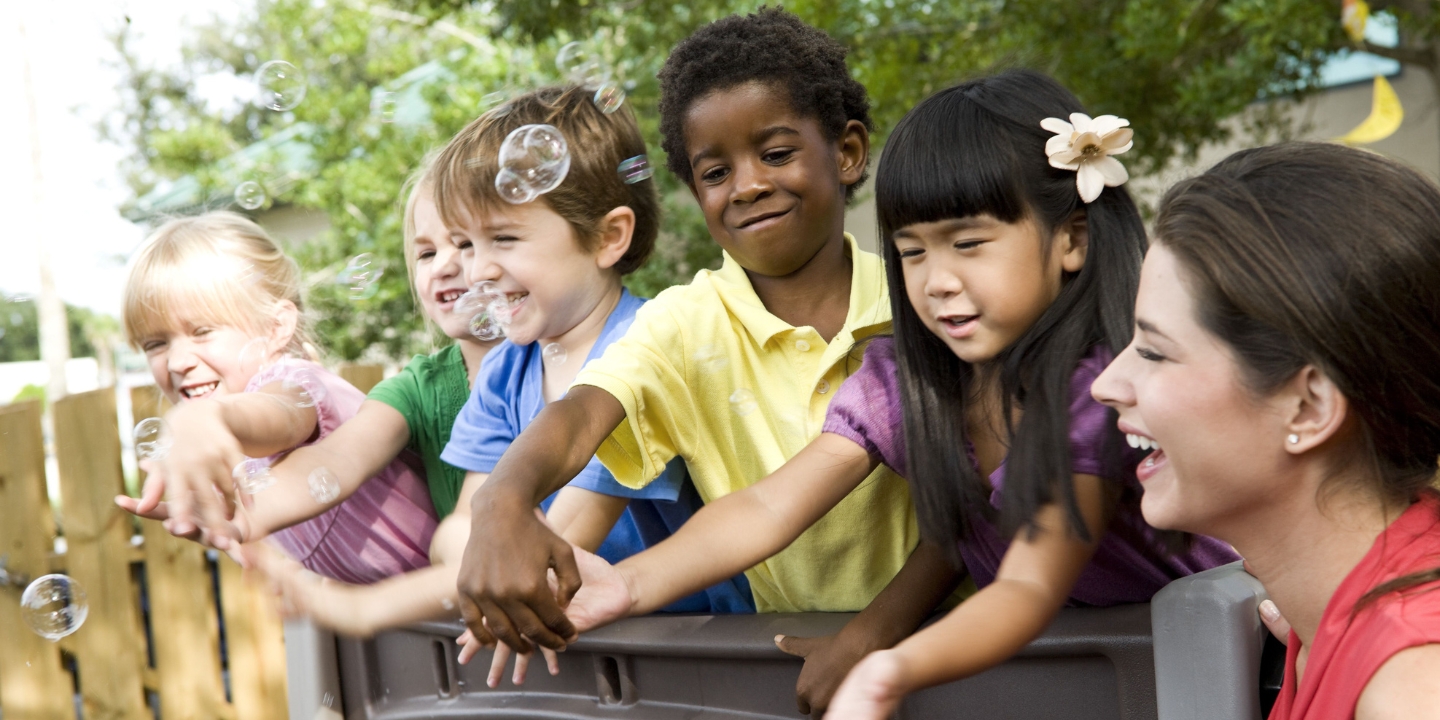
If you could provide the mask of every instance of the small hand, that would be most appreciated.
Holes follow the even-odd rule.
[[[212,539],[217,535],[238,539],[240,543],[256,540],[247,515],[242,508],[218,533],[190,523],[183,523],[172,516],[169,503],[162,500],[166,487],[163,471],[153,460],[140,460],[139,467],[148,474],[139,499],[117,494],[114,500],[117,506],[139,517],[159,521],[167,532],[177,537],[195,542],[208,548],[221,549]],[[244,564],[237,545],[229,542],[224,550],[238,563]]]
[[[487,497],[483,486],[473,500],[472,527],[485,530],[471,533],[464,552],[457,584],[461,611],[468,628],[486,646],[499,640],[524,653],[533,650],[532,641],[553,649],[562,649],[577,634],[574,626],[563,610],[580,587],[581,581],[571,546],[553,532],[532,508],[504,504]],[[552,567],[558,577],[554,590],[547,578]]]
[[[487,679],[487,685],[493,689],[499,686],[509,659],[515,652],[506,645],[500,643],[495,649],[492,659],[491,666]],[[514,671],[512,677],[512,682],[518,686],[524,683],[530,661],[533,657],[533,653],[526,653],[516,656]],[[556,652],[542,646],[540,649],[545,659],[550,676],[556,676],[559,672],[558,656]]]
[[[166,413],[166,421],[173,435],[173,443],[167,455],[153,465],[165,484],[169,501],[168,511],[177,524],[177,532],[188,533],[191,524],[211,532],[215,547],[227,549],[232,539],[237,540],[228,521],[233,514],[237,499],[232,471],[245,457],[238,442],[222,418],[222,409],[217,401],[203,399],[184,402]]]
[[[775,643],[783,652],[806,659],[796,687],[798,711],[804,715],[823,715],[836,691],[846,676],[865,656],[869,650],[860,643],[849,640],[845,632],[834,635],[810,638],[776,635]]]
[[[893,714],[904,695],[902,688],[903,667],[900,659],[892,649],[869,654],[849,673],[838,689],[825,716],[825,720],[885,720]]]
[[[577,546],[571,546],[583,584],[565,609],[565,613],[573,624],[577,634],[598,628],[629,616],[634,601],[631,591],[622,574],[604,559]]]
[[[353,593],[357,587],[321,576],[305,568],[280,550],[263,543],[252,543],[240,547],[248,571],[256,575],[266,582],[278,599],[282,616],[289,618],[303,617],[343,634],[354,636],[367,636],[371,631],[362,625]]]

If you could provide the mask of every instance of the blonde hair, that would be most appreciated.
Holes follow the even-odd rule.
[[[594,92],[578,86],[550,86],[531,91],[485,113],[461,130],[440,152],[431,175],[439,213],[448,226],[459,226],[463,213],[475,213],[506,206],[493,185],[500,169],[497,155],[506,138],[513,130],[528,124],[548,124],[557,128],[567,141],[571,162],[567,175],[557,188],[537,198],[572,225],[584,251],[593,252],[599,243],[601,219],[616,207],[629,206],[636,215],[629,249],[613,268],[623,276],[640,268],[651,254],[658,234],[660,209],[654,181],[627,183],[619,174],[619,165],[625,160],[645,155],[647,149],[629,105],[607,115],[594,105]]]
[[[439,149],[430,150],[421,160],[416,168],[403,184],[399,195],[402,205],[403,252],[411,294],[416,308],[422,308],[419,298],[419,292],[415,285],[415,242],[418,232],[415,217],[415,210],[419,200],[427,191],[433,195],[434,189],[433,169],[435,160],[439,153]],[[430,318],[425,317],[427,324]]]
[[[123,299],[123,320],[128,341],[137,348],[142,340],[173,329],[173,319],[183,314],[203,322],[239,328],[255,336],[266,336],[282,302],[289,301],[302,312],[286,350],[295,355],[314,358],[316,354],[304,317],[299,269],[258,224],[234,212],[219,211],[168,221],[148,237],[132,259]]]

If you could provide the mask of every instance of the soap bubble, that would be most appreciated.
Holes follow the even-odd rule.
[[[257,103],[264,107],[277,111],[288,111],[299,105],[306,93],[307,84],[303,74],[291,63],[281,60],[276,60],[262,64],[255,74],[254,79],[258,91]]]
[[[492,317],[488,312],[488,311],[478,313],[470,319],[469,330],[474,337],[483,342],[496,340],[504,336],[504,330]]]
[[[740,388],[732,393],[729,399],[735,413],[741,416],[747,416],[758,410],[758,404],[755,395],[751,390],[744,388]]]
[[[570,42],[561,47],[555,59],[557,69],[562,76],[568,77],[590,61],[590,55],[580,42]]]
[[[698,348],[693,357],[702,372],[716,372],[724,369],[728,364],[728,359],[720,348],[713,344],[707,344]]]
[[[594,94],[593,101],[597,108],[604,114],[611,114],[620,109],[626,98],[626,93],[619,83],[612,80],[601,84]]]
[[[617,168],[618,173],[626,184],[633,184],[652,178],[654,171],[646,155],[640,155],[623,160]]]
[[[542,352],[543,361],[555,365],[560,365],[565,363],[568,358],[568,354],[564,347],[557,343],[551,343],[546,345]]]
[[[237,358],[237,365],[241,375],[247,377],[252,376],[267,365],[269,360],[269,347],[267,338],[256,337],[249,340],[241,349]]]
[[[134,448],[137,459],[158,459],[165,456],[172,445],[172,441],[165,429],[165,423],[161,418],[151,417],[138,422],[134,429]]]
[[[335,500],[340,492],[339,481],[331,471],[324,467],[318,467],[311,471],[308,477],[308,485],[310,496],[318,503],[327,504]]]
[[[266,489],[275,483],[276,479],[270,469],[267,460],[261,459],[248,458],[237,465],[232,471],[232,475],[240,491],[249,494],[256,494]]]
[[[36,579],[24,591],[21,598],[22,617],[35,633],[53,642],[69,635],[78,630],[85,621],[88,614],[88,605],[85,592],[78,582],[63,574],[49,574]]]
[[[567,142],[559,130],[550,125],[532,124],[518,127],[507,136],[500,149],[498,161],[500,168],[495,179],[495,187],[503,199],[514,204],[529,202],[537,196],[551,191],[561,183],[568,173],[571,161]]]
[[[351,300],[367,300],[375,296],[379,288],[378,281],[385,274],[372,253],[362,253],[351,258],[336,277],[336,283],[347,286]]]
[[[394,121],[397,102],[397,92],[377,91],[372,95],[371,108],[372,113],[381,123],[390,123]]]
[[[298,391],[297,407],[304,408],[314,407],[317,403],[323,401],[328,394],[322,382],[309,369],[302,369],[282,380],[282,389],[288,391]]]
[[[493,321],[501,326],[502,330],[507,329],[513,319],[513,309],[508,299],[504,296],[500,296],[491,301],[487,308],[487,313],[492,317]]]
[[[247,210],[254,210],[260,208],[267,200],[266,190],[256,181],[244,181],[237,186],[234,193],[234,199],[239,206]]]

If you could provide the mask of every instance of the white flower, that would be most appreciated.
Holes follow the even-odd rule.
[[[1089,203],[1098,197],[1105,186],[1116,187],[1128,181],[1128,173],[1122,164],[1111,156],[1127,152],[1132,146],[1133,131],[1128,127],[1130,121],[1113,115],[1104,115],[1092,118],[1082,113],[1071,113],[1069,122],[1053,117],[1041,120],[1041,127],[1056,134],[1046,142],[1046,151],[1051,167],[1077,171],[1077,188],[1083,201]]]

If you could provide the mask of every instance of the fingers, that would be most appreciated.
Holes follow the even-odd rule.
[[[165,493],[166,487],[163,474],[150,470],[152,466],[148,460],[142,462],[142,467],[146,468],[147,476],[139,500],[136,505],[136,509],[131,511],[135,514],[150,517],[147,513],[152,512],[160,503]]]
[[[117,506],[139,517],[155,520],[164,521],[170,519],[169,504],[161,501],[146,508],[143,498],[139,499],[123,495],[118,495],[114,498]]]
[[[456,641],[461,647],[457,660],[462,665],[468,664],[483,646],[473,633],[467,629]]]
[[[491,621],[491,629],[500,640],[509,644],[518,651],[529,652],[533,650],[532,642],[559,650],[564,649],[568,643],[566,639],[574,634],[572,625],[546,590],[537,597],[533,592],[527,600],[506,601],[496,609],[504,614],[499,623],[494,622],[495,618],[491,618],[485,603],[481,607]],[[556,633],[550,627],[560,627],[564,635]]]
[[[558,676],[560,670],[558,660],[558,654],[553,650],[542,647],[541,652],[546,662],[548,672],[552,676]]]
[[[516,686],[523,685],[533,653],[527,653],[516,657],[514,671],[512,677],[512,681]]]
[[[493,689],[498,687],[509,659],[513,652],[508,646],[501,644],[495,648],[486,682],[487,686]]]
[[[1266,599],[1259,604],[1259,611],[1262,621],[1273,635],[1284,645],[1288,645],[1288,641],[1291,630],[1291,625],[1282,615],[1273,601]]]
[[[556,536],[552,545],[552,567],[556,576],[557,588],[555,599],[558,604],[557,610],[568,606],[582,584],[581,576],[572,547],[562,539]],[[547,621],[547,626],[561,635],[568,637],[575,635],[575,629],[563,612],[558,616],[559,624]]]
[[[783,635],[778,635],[773,639],[779,649],[787,654],[803,658],[807,657],[816,645],[817,638],[805,638]]]

